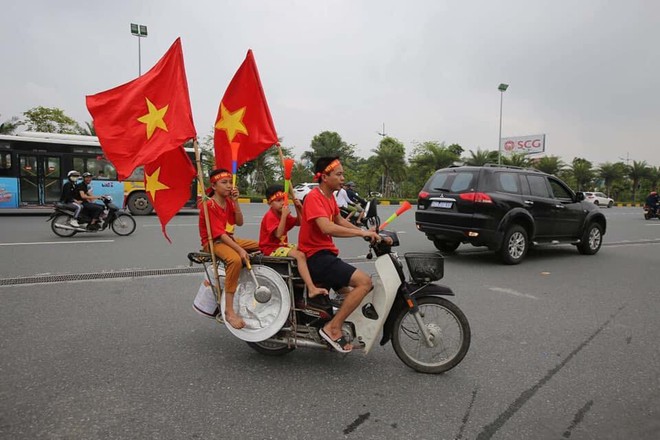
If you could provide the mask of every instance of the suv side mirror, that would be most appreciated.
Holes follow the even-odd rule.
[[[581,202],[581,201],[585,200],[585,193],[580,191],[576,193],[576,200],[577,202]]]

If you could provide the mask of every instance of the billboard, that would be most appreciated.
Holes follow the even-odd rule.
[[[541,153],[545,151],[545,134],[541,134],[537,135],[530,135],[526,136],[502,138],[501,141],[500,150],[503,155],[520,154],[528,154]]]

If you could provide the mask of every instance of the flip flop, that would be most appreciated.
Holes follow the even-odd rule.
[[[350,343],[346,340],[343,335],[339,339],[334,340],[321,328],[319,331],[319,333],[324,340],[335,350],[342,353],[348,353],[352,351],[352,348],[348,350],[342,348]]]

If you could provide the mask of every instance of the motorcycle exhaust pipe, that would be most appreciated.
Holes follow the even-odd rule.
[[[271,342],[280,343],[284,345],[289,345],[296,347],[312,348],[323,349],[328,349],[329,347],[325,344],[319,343],[311,340],[305,339],[300,339],[292,340],[294,339],[274,338],[270,338],[263,342]]]

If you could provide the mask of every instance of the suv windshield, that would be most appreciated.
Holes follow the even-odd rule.
[[[427,186],[427,191],[441,191],[455,193],[459,193],[469,191],[472,189],[476,180],[476,172],[463,170],[464,171],[457,172],[450,169],[437,172],[429,182]]]

